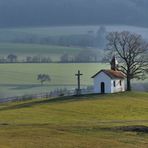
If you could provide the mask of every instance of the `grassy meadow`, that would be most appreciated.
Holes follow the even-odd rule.
[[[127,93],[112,94],[110,95],[90,95],[78,97],[66,97],[53,99],[49,100],[43,99],[18,102],[6,103],[0,104],[0,147],[5,148],[72,148],[116,148],[148,148],[148,133],[128,132],[119,130],[115,130],[115,127],[124,126],[131,125],[129,126],[137,125],[141,125],[148,126],[148,93],[125,92]]]
[[[0,53],[1,53],[0,57],[7,57],[9,53],[10,54],[16,54],[18,56],[18,60],[20,60],[24,59],[28,56],[38,56],[38,55],[42,56],[46,56],[50,57],[52,61],[59,61],[62,54],[64,53],[68,53],[70,55],[74,55],[83,50],[83,48],[73,47],[54,46],[48,45],[35,44],[19,43],[0,43]]]
[[[48,92],[57,88],[65,88],[72,89],[76,88],[77,84],[77,79],[75,76],[75,72],[76,74],[79,69],[83,75],[81,78],[81,84],[83,87],[87,86],[92,85],[93,80],[92,82],[91,76],[93,75],[100,70],[100,69],[109,67],[109,64],[92,63],[78,64],[80,63],[67,64],[63,64],[53,63],[51,64],[0,64],[0,97],[14,96],[19,95],[30,94],[35,93]],[[51,78],[51,81],[42,86],[41,87],[40,81],[37,80],[37,75],[41,73],[42,74],[49,74]]]

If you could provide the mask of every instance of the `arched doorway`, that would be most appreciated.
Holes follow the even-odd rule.
[[[104,94],[105,92],[105,83],[103,82],[101,82],[101,93]]]

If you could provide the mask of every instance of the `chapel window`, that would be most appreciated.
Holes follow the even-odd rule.
[[[120,87],[122,84],[122,80],[120,80]]]

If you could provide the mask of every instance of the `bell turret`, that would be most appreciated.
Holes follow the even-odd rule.
[[[114,55],[110,63],[111,65],[111,70],[115,70],[114,71],[118,70],[118,62],[115,56]]]

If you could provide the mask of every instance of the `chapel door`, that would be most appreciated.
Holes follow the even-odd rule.
[[[104,94],[105,92],[105,83],[103,82],[101,82],[101,93]]]

